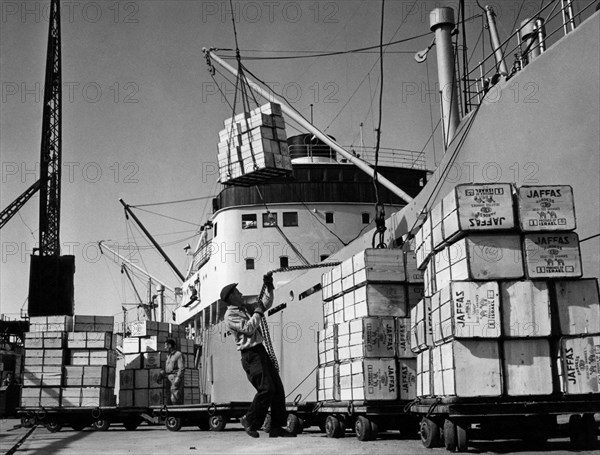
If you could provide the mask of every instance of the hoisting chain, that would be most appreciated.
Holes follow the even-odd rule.
[[[383,203],[376,203],[376,209],[375,221],[376,229],[373,235],[372,242],[372,248],[386,248],[387,246],[384,240],[384,235],[386,230],[385,219],[385,209]],[[378,242],[375,241],[378,236]]]
[[[260,316],[260,328],[263,338],[263,344],[274,367],[279,373],[279,365],[275,353],[269,331],[268,324],[263,313]],[[272,271],[269,273],[278,273],[290,271],[328,267],[339,265],[342,262],[327,262],[329,263],[297,266],[283,267]],[[264,283],[259,294],[257,302],[261,302],[267,287]]]

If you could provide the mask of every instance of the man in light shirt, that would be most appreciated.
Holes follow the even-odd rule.
[[[165,367],[165,375],[167,382],[167,391],[168,393],[166,401],[167,405],[178,405],[183,404],[183,391],[184,383],[183,378],[185,367],[182,353],[176,349],[176,341],[172,338],[168,338],[165,342],[165,348],[168,352]]]
[[[260,329],[261,318],[265,311],[272,306],[273,298],[273,281],[271,273],[263,277],[266,290],[262,300],[254,306],[245,305],[243,295],[237,288],[237,283],[229,284],[222,289],[220,297],[228,306],[225,315],[225,320],[229,329],[233,333],[238,350],[241,354],[241,362],[248,379],[257,391],[252,403],[245,416],[240,420],[248,435],[255,438],[259,437],[258,429],[262,426],[270,406],[271,408],[271,428],[268,437],[292,437],[297,436],[283,428],[287,422],[287,417],[284,388],[278,372],[270,358],[263,344],[263,335]]]

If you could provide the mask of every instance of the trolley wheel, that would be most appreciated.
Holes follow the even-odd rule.
[[[438,424],[434,421],[428,418],[424,417],[420,424],[420,430],[421,440],[423,444],[426,448],[433,448],[441,446],[440,433],[440,429]]]
[[[445,419],[444,423],[443,432],[443,437],[445,448],[449,451],[455,451],[457,447],[457,436],[456,425],[450,419]]]
[[[45,424],[46,429],[52,433],[58,432],[62,429],[63,425],[63,423],[53,418],[48,420]]]
[[[180,430],[182,426],[182,419],[179,417],[172,416],[168,416],[165,420],[165,425],[168,430],[171,431],[175,432]]]
[[[137,428],[141,423],[141,419],[137,417],[130,417],[125,419],[124,418],[123,424],[124,428],[128,431],[133,431],[137,429]]]
[[[215,432],[223,431],[226,425],[227,422],[226,417],[220,414],[216,414],[214,415],[209,417],[208,421],[209,427],[211,431],[217,431]]]
[[[379,424],[373,420],[370,420],[371,430],[371,436],[373,440],[378,438],[379,433]]]
[[[303,427],[301,420],[296,414],[288,414],[287,421],[287,430],[292,433],[297,434],[298,434],[302,433]]]
[[[86,426],[86,424],[84,423],[79,422],[75,423],[76,422],[71,422],[70,425],[73,430],[78,431],[82,431]]]
[[[361,441],[368,441],[372,439],[371,423],[369,419],[363,416],[358,416],[355,422],[355,430],[357,439]]]
[[[207,431],[210,430],[209,419],[208,417],[204,416],[198,420],[198,428],[203,431]]]
[[[456,430],[456,450],[459,452],[468,452],[468,436],[466,424],[462,422],[462,424],[455,424]]]
[[[582,419],[582,423],[584,432],[585,448],[592,450],[598,448],[598,437],[597,439],[598,431],[598,426],[596,422],[593,414],[588,413],[583,415]]]
[[[36,423],[36,419],[34,415],[29,415],[27,416],[21,416],[21,426],[25,428],[29,428],[33,427]]]
[[[92,425],[95,430],[100,431],[107,431],[110,426],[110,421],[107,419],[97,419],[99,420],[94,421]]]
[[[340,438],[344,436],[344,427],[341,421],[336,416],[330,415],[326,417],[325,426],[325,432],[329,438]]]

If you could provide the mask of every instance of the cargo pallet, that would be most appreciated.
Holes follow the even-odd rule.
[[[80,431],[89,426],[99,431],[106,431],[113,423],[122,423],[126,430],[133,431],[144,421],[155,423],[151,415],[151,409],[144,407],[92,406],[88,407],[23,407],[17,409],[17,413],[21,418],[22,425],[28,427],[39,424],[44,426],[51,432],[59,432],[66,424],[75,430]]]
[[[520,439],[537,447],[545,443],[557,430],[557,416],[562,415],[569,415],[568,435],[574,448],[579,449],[594,449],[598,447],[598,427],[593,414],[600,412],[600,395],[584,395],[529,397],[510,397],[494,399],[445,397],[417,399],[410,407],[411,412],[422,417],[419,429],[423,445],[428,448],[443,447],[450,451],[466,452],[473,435],[487,440],[513,438]]]
[[[201,430],[222,431],[230,420],[241,418],[246,412],[251,403],[248,402],[232,402],[218,404],[212,403],[180,405],[172,405],[156,406],[151,408],[154,417],[158,422],[163,423],[169,431],[178,431],[184,426],[196,426]]]
[[[370,401],[342,401],[320,402],[314,412],[320,415],[320,426],[329,438],[339,438],[344,437],[347,429],[354,429],[357,439],[361,441],[367,441],[376,439],[380,431],[399,430],[403,437],[409,438],[417,435],[418,427],[418,417],[406,412],[406,408],[410,401]]]

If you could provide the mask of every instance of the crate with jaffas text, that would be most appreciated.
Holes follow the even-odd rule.
[[[551,233],[544,233],[528,234],[524,236],[523,247],[527,277],[531,279],[576,278],[582,277],[581,257],[578,234],[570,232],[555,232]]]
[[[399,389],[399,399],[404,400],[414,400],[417,396],[417,388],[416,359],[398,359],[397,362],[398,379]]]
[[[339,324],[337,328],[337,346],[338,360],[342,361],[354,358],[375,357],[391,357],[395,356],[396,344],[395,322],[393,317],[368,317],[366,318],[356,319]]]
[[[536,186],[523,186],[517,189],[518,213],[519,222],[521,230],[525,232],[530,231],[570,231],[576,229],[576,221],[573,192],[572,187],[567,185],[540,185]]]
[[[600,295],[598,285],[598,280],[594,278],[589,279],[571,280],[555,280],[553,283],[555,292],[556,304],[558,311],[558,318],[560,330],[562,335],[575,335],[600,333]]]
[[[571,395],[577,394],[600,393],[600,335],[591,335],[583,337],[565,337],[561,339],[560,346],[560,355],[559,364],[561,385],[563,393]]]
[[[411,349],[411,320],[410,316],[405,318],[396,318],[396,356],[399,358],[413,358],[417,356]]]

